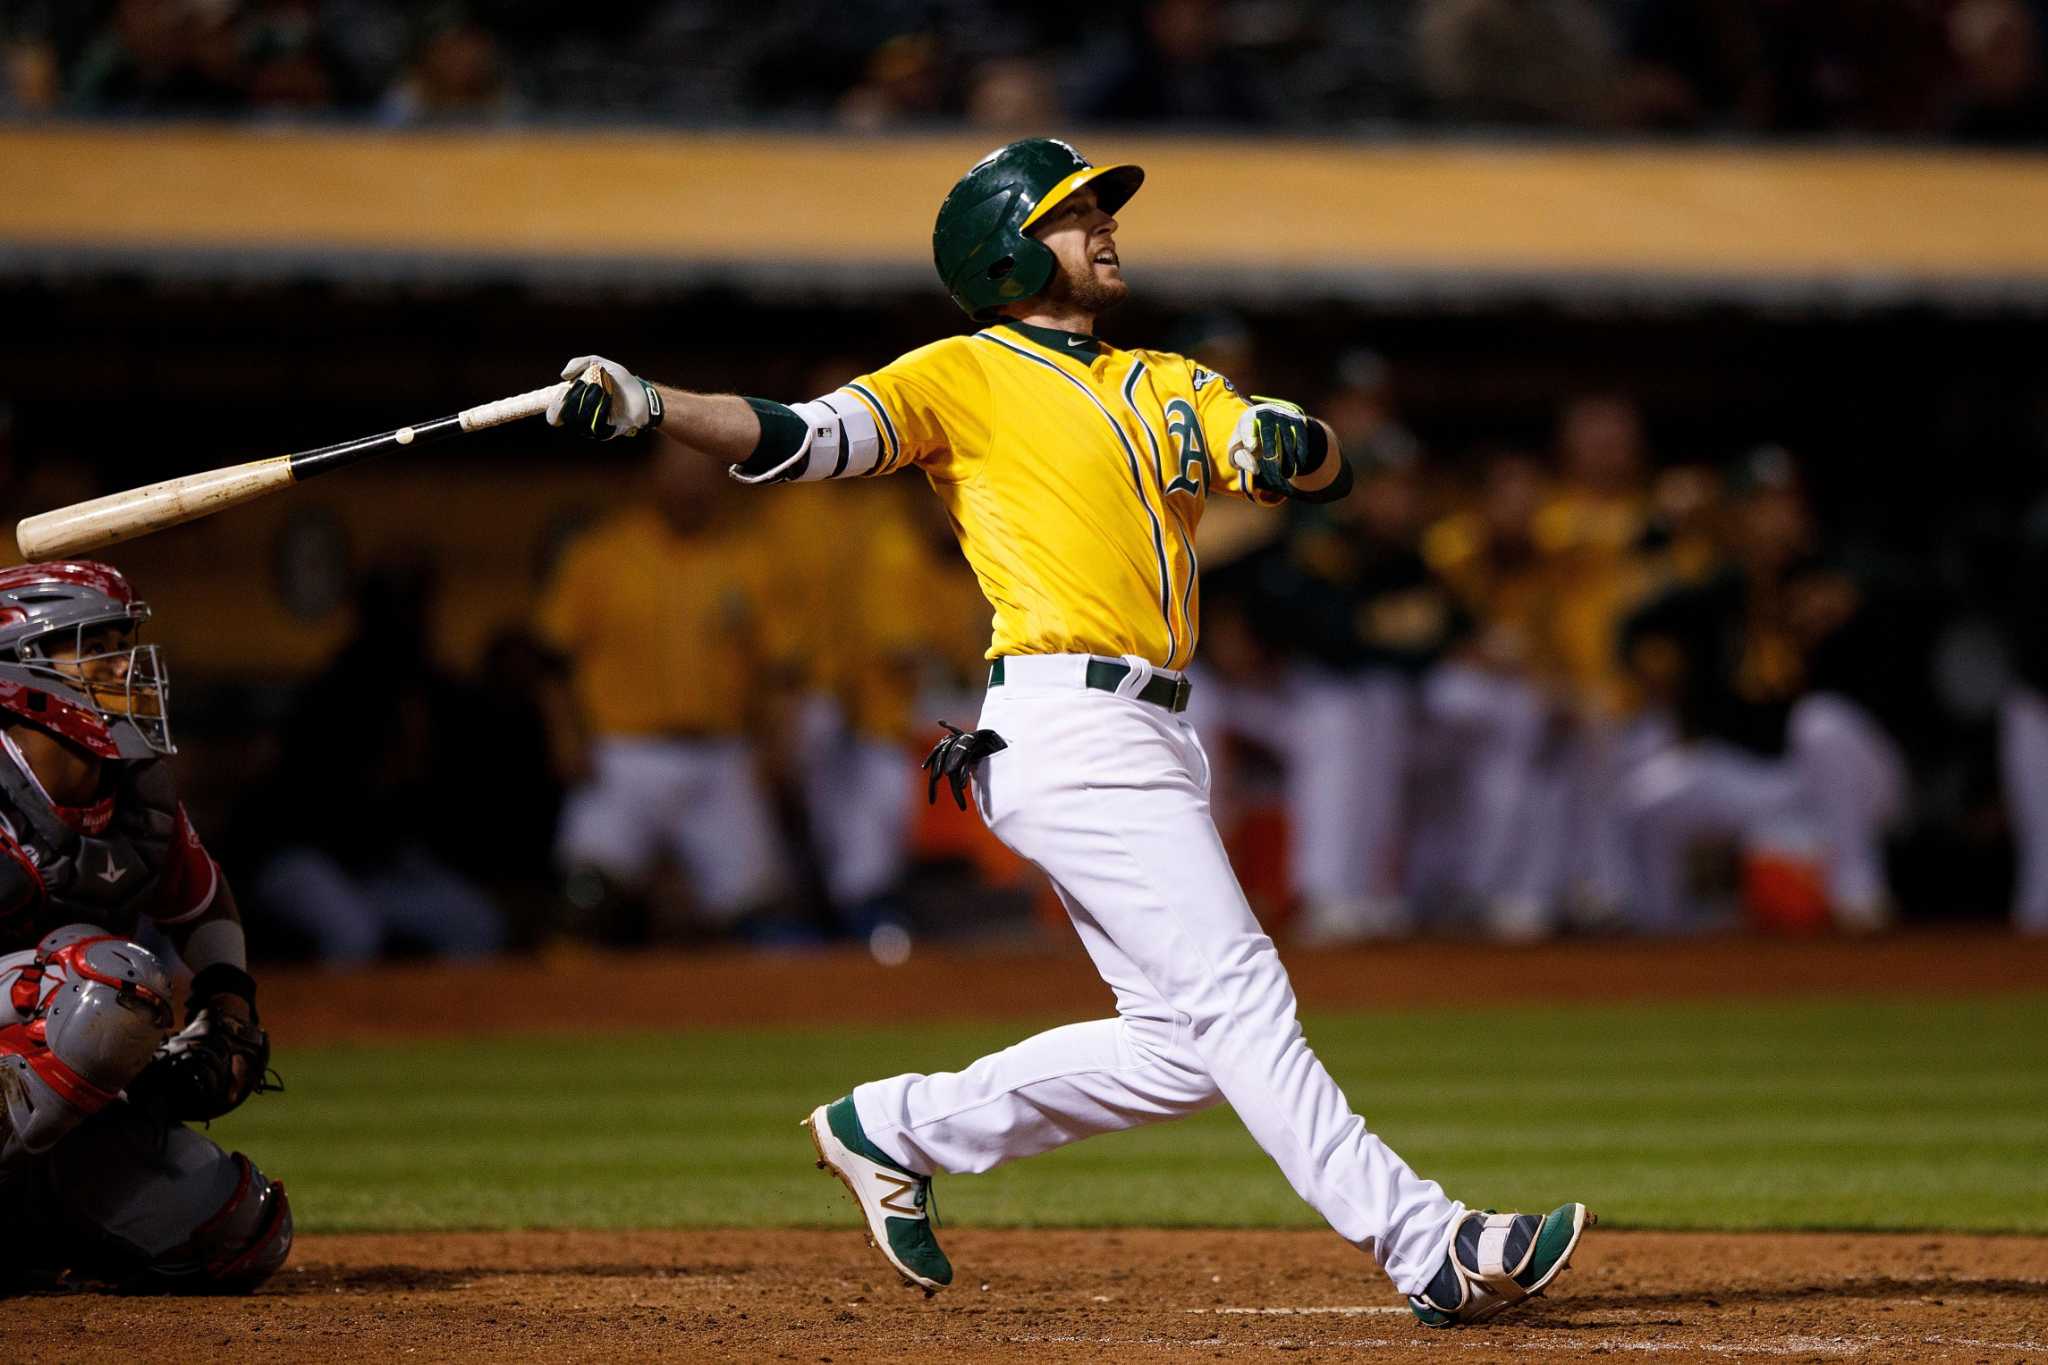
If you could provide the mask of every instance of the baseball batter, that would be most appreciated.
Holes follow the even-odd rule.
[[[862,1085],[807,1118],[820,1161],[856,1195],[875,1245],[907,1280],[931,1293],[953,1277],[928,1217],[934,1175],[982,1171],[1086,1137],[1186,1115],[1227,1100],[1302,1197],[1382,1267],[1428,1325],[1476,1321],[1540,1291],[1566,1264],[1590,1215],[1577,1203],[1540,1216],[1468,1212],[1371,1133],[1304,1039],[1287,973],[1241,892],[1210,818],[1208,762],[1184,713],[1200,615],[1194,533],[1211,491],[1264,504],[1342,498],[1352,481],[1330,429],[1289,403],[1240,396],[1226,378],[1174,353],[1115,348],[1095,336],[1097,319],[1125,297],[1113,218],[1144,180],[1136,165],[1093,166],[1064,142],[1039,138],[1008,144],[967,171],[938,210],[934,262],[952,297],[984,330],[934,342],[815,400],[796,404],[668,389],[596,356],[572,361],[565,378],[600,364],[605,380],[573,384],[548,417],[598,439],[653,428],[724,463],[745,484],[864,477],[917,468],[940,497],[995,616],[982,728],[946,738],[927,765],[974,798],[993,833],[1047,873],[1117,1004],[1116,1017],[1053,1029],[952,1073],[906,1074]]]

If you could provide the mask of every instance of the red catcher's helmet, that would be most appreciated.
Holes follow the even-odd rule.
[[[121,573],[108,565],[87,561],[51,561],[0,569],[0,708],[105,757],[135,758],[174,751],[168,727],[168,679],[155,645],[136,645],[133,637],[150,614]]]

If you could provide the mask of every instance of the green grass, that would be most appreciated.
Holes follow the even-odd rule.
[[[1472,1204],[1543,1208],[1568,1197],[1587,1201],[1611,1224],[1639,1227],[1945,1229],[2048,1233],[2048,995],[1956,1003],[1694,1004],[1311,1016],[1308,1036],[1368,1121],[1417,1167]],[[954,1068],[1029,1031],[1018,1025],[973,1025],[926,1029],[728,1032],[283,1049],[277,1060],[291,1086],[216,1125],[215,1136],[286,1179],[307,1230],[837,1224],[851,1213],[838,1186],[815,1171],[797,1120],[812,1104],[894,1070]],[[1226,1108],[1189,1120],[1094,1140],[983,1176],[941,1182],[946,1219],[972,1225],[1316,1225]]]

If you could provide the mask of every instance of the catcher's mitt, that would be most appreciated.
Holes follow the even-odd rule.
[[[252,1094],[283,1088],[269,1072],[270,1044],[255,1011],[254,983],[247,973],[226,964],[214,964],[195,976],[187,1003],[188,1025],[161,1044],[154,1059],[130,1090],[133,1099],[159,1107],[168,1118],[179,1121],[208,1121],[232,1111]]]

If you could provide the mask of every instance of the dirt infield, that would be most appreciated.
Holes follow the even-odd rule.
[[[903,966],[883,967],[857,948],[782,954],[709,953],[555,954],[477,966],[406,965],[340,976],[299,970],[264,975],[264,1020],[282,1047],[351,1038],[397,1038],[504,1030],[571,1031],[910,1022],[976,1017],[1093,1017],[1109,1012],[1111,997],[1069,936],[1034,948],[919,950]],[[1960,932],[1919,932],[1866,940],[1729,937],[1686,941],[1588,940],[1510,949],[1430,941],[1317,953],[1282,949],[1305,1011],[1533,1002],[1899,994],[1946,996],[2048,990],[2048,941],[1979,929]]]
[[[152,1357],[222,1361],[377,1360],[1082,1361],[1287,1360],[1490,1361],[1521,1353],[1558,1361],[1621,1357],[2036,1361],[2048,1356],[2048,1245],[2039,1240],[1940,1236],[1744,1236],[1590,1232],[1573,1268],[1546,1297],[1500,1325],[1442,1334],[1422,1329],[1354,1252],[1324,1232],[961,1231],[948,1238],[963,1279],[932,1300],[899,1286],[853,1231],[460,1234],[427,1238],[332,1236],[305,1239],[281,1278],[255,1299],[153,1301],[77,1295],[0,1302],[0,1328],[11,1360],[68,1362],[143,1343]]]
[[[1426,1332],[1356,1253],[1326,1232],[950,1229],[945,1235],[962,1280],[931,1301],[901,1287],[853,1229],[851,1205],[845,1230],[309,1235],[265,1292],[246,1300],[148,1300],[65,1293],[0,1301],[0,1334],[11,1360],[60,1362],[98,1354],[239,1361],[366,1360],[1075,1361],[1235,1359],[1493,1361],[1520,1353],[1558,1361],[1619,1357],[2019,1361],[2048,1360],[2048,1239],[1935,1235],[1696,1235],[1594,1230],[1554,1292],[1499,1327]],[[785,956],[573,955],[466,968],[403,967],[353,976],[267,973],[265,1017],[283,1045],[518,1029],[664,1029],[1102,1013],[1109,1001],[1085,960],[1070,945],[1024,951],[922,952],[893,970],[852,951]],[[1868,941],[1723,939],[1684,944],[1578,943],[1512,951],[1430,943],[1288,958],[1306,1010],[1520,1001],[1912,994],[1952,996],[2048,988],[2048,944],[1977,932]]]

